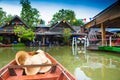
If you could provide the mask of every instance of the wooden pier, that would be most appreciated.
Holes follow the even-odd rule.
[[[91,50],[95,51],[98,50],[98,45],[91,45],[86,48],[87,50]]]

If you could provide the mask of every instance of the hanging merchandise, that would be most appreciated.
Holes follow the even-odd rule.
[[[20,22],[16,22],[16,27],[19,23]]]
[[[52,21],[48,21],[48,24],[52,23],[50,22]]]
[[[86,18],[82,19],[86,22]]]
[[[65,21],[67,20],[63,20],[63,23],[67,22]]]
[[[8,21],[7,25],[11,24],[9,23]]]
[[[89,18],[90,21],[94,19],[93,18]]]

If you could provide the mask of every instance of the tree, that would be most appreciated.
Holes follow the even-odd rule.
[[[0,36],[0,44],[2,42],[3,38],[3,36]]]
[[[5,24],[6,12],[2,10],[4,9],[0,8],[0,25],[1,27],[4,23]]]
[[[73,25],[78,26],[83,26],[84,24],[83,20],[81,19],[75,19],[77,20],[73,20]]]
[[[58,11],[60,12],[55,13],[53,16],[52,20],[55,22],[59,21],[64,20],[68,22],[73,22],[71,21],[75,19],[75,15],[74,11],[70,10],[66,10],[62,9],[60,10]]]
[[[14,31],[16,35],[20,38],[32,40],[34,39],[35,33],[30,29],[28,29],[26,30],[25,26],[14,26]]]
[[[66,22],[70,23],[71,26],[75,25],[73,26],[80,26],[82,24],[80,23],[84,23],[82,21],[78,20],[77,20],[75,16],[76,16],[74,12],[75,11],[70,10],[66,10],[63,9],[59,10],[59,12],[56,12],[53,16],[52,20],[51,21],[55,23],[55,22],[63,20],[68,21]],[[53,23],[52,22],[52,24],[53,24]],[[79,24],[80,25],[78,25],[78,24]]]
[[[7,15],[5,19],[5,23],[6,23],[11,20],[14,16],[13,17],[10,13],[9,15]]]
[[[29,24],[27,25],[31,27],[29,28],[33,28],[38,24],[39,20],[39,15],[40,17],[39,12],[36,8],[32,8],[29,1],[27,0],[21,0],[21,2],[20,2],[22,6],[21,17],[25,22],[27,24]]]
[[[45,24],[45,21],[42,19],[41,18],[39,24]]]
[[[64,43],[67,44],[69,43],[69,39],[71,35],[71,30],[69,28],[65,28],[67,29],[64,29],[63,33]]]
[[[6,15],[6,12],[3,11],[1,7],[0,10],[0,26],[4,25],[5,24],[13,18],[14,17],[10,14]]]

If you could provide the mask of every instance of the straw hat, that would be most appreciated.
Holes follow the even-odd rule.
[[[37,55],[42,57],[40,58],[42,62],[42,63],[46,63],[48,59],[47,58],[44,52],[45,51],[39,50],[35,51],[39,53]]]
[[[18,51],[16,54],[15,59],[18,65],[24,65],[24,64],[26,60],[29,56],[27,52],[23,51]]]
[[[32,55],[34,56],[30,56],[30,57],[26,59],[25,64],[26,65],[40,64],[42,64],[41,57],[38,55]],[[38,73],[41,67],[25,67],[25,71],[26,75],[34,75]]]
[[[51,64],[50,58],[49,60],[44,53],[44,51],[40,50],[35,51],[37,52],[29,52],[21,51],[17,52],[16,57],[15,55],[15,59],[18,65],[29,65],[44,64]],[[51,66],[43,66],[41,67],[24,67],[26,75],[34,75],[38,73],[38,72],[43,73],[44,73],[50,70],[51,68]]]
[[[46,57],[45,52],[41,50],[39,50],[35,51],[39,53],[37,54],[41,56],[42,65],[43,64],[51,64],[52,63],[51,60]],[[41,68],[39,72],[42,73],[48,72],[51,68],[51,66],[45,66],[41,67]]]
[[[35,51],[39,53],[44,53],[44,51],[39,49],[40,50]]]
[[[45,66],[41,67],[41,68],[39,72],[42,73],[48,72],[51,68],[51,66]],[[49,61],[51,60],[47,58],[47,62],[44,64],[51,64],[53,62]]]

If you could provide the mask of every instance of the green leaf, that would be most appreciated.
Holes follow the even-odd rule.
[[[26,29],[25,26],[14,26],[14,31],[17,36],[21,38],[32,40],[34,39],[35,33],[30,29]]]

